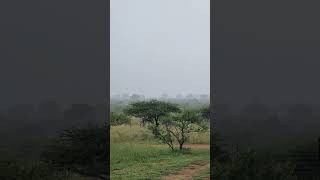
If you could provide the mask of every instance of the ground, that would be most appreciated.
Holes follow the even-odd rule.
[[[172,152],[164,145],[131,144],[125,144],[117,144],[111,145],[111,179],[165,179],[171,180],[176,179],[205,179],[209,177],[209,162],[210,156],[208,144],[191,144],[185,146],[191,148],[191,150],[183,152]]]
[[[200,177],[204,175],[200,173],[207,172],[210,168],[210,162],[208,161],[204,161],[194,164],[192,164],[188,166],[173,174],[168,175],[161,178],[161,179],[166,180],[192,180],[196,178],[199,179],[205,179],[209,178],[207,176],[203,177]]]

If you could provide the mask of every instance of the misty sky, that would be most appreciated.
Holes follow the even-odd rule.
[[[111,88],[111,94],[126,93],[140,93],[146,96],[158,96],[164,93],[174,96],[179,93],[183,94],[192,93],[198,94],[203,93],[209,94],[210,86],[210,15],[210,0],[112,0],[111,3],[111,63],[111,80],[110,84]]]

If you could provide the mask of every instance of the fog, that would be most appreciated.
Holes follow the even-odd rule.
[[[170,96],[174,96],[178,94],[209,94],[210,84],[210,0],[150,0],[111,0],[111,14],[110,33],[111,43],[110,82],[111,94],[130,93],[138,93],[147,96],[158,96],[165,92]]]

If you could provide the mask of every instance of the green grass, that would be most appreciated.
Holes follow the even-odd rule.
[[[159,141],[155,140],[151,132],[148,128],[139,126],[139,120],[133,118],[131,126],[127,125],[111,126],[111,136],[110,140],[111,144],[111,179],[120,180],[133,179],[131,180],[140,179],[158,179],[163,176],[176,172],[189,165],[195,163],[202,161],[207,161],[210,159],[209,150],[195,150],[180,152],[172,152],[167,145],[160,145]],[[201,133],[192,133],[187,143],[188,144],[210,144],[210,139],[209,132],[203,132]]]
[[[128,125],[121,125],[119,126],[111,126],[110,142],[112,143],[127,142],[147,142],[154,141],[154,139],[152,133],[147,128],[141,127],[138,125],[132,125],[131,127]]]
[[[209,150],[194,150],[183,152],[173,152],[169,150],[166,146],[154,146],[146,144],[112,143],[111,146],[111,179],[133,179],[131,180],[140,179],[158,179],[162,176],[175,172],[189,165],[200,161],[209,160]]]

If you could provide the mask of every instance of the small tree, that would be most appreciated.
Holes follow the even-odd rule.
[[[173,148],[167,143],[172,143],[174,137],[179,144],[179,150],[183,149],[183,146],[188,139],[190,135],[191,132],[196,132],[203,131],[207,130],[207,127],[202,123],[204,120],[199,112],[191,110],[187,110],[180,113],[171,114],[162,118],[161,117],[161,122],[162,126],[159,127],[159,137],[169,145],[172,150]]]
[[[157,128],[160,124],[159,119],[164,116],[168,115],[169,113],[173,113],[180,112],[180,111],[179,107],[175,104],[160,101],[156,100],[151,100],[149,101],[142,101],[133,103],[129,105],[130,106],[125,109],[125,112],[129,115],[136,117],[141,118],[143,124],[148,123],[154,124]]]
[[[112,112],[111,115],[111,119],[110,117],[111,123],[111,125],[116,126],[124,124],[130,124],[131,126],[131,120],[126,114],[122,113],[116,113]]]
[[[207,130],[207,127],[202,123],[204,120],[201,116],[201,114],[195,111],[190,110],[186,110],[180,114],[173,116],[173,129],[171,132],[178,142],[179,144],[179,149],[182,149],[184,144],[188,139],[190,135],[191,132],[196,132],[203,131]]]

